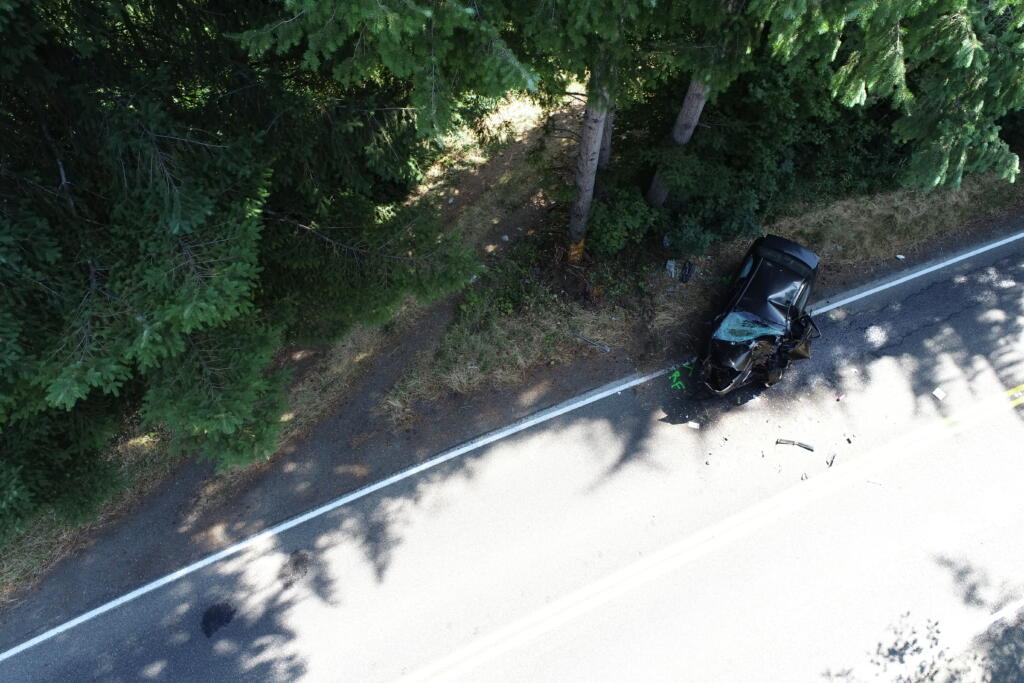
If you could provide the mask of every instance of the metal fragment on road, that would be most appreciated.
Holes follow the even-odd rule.
[[[800,447],[812,452],[814,451],[814,447],[805,443],[793,440],[787,439],[776,439],[776,445],[792,445]]]
[[[831,468],[836,458],[836,454],[832,453],[829,459],[826,460],[826,463],[829,468]]]

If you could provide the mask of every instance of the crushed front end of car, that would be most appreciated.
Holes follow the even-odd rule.
[[[820,335],[816,327],[804,310],[817,272],[818,257],[800,245],[780,237],[766,236],[755,241],[746,255],[735,282],[729,303],[715,319],[714,326],[701,366],[704,384],[713,394],[721,396],[741,387],[756,382],[768,387],[779,381],[792,360],[810,357],[810,340]]]
[[[704,383],[713,394],[721,396],[755,381],[768,385],[779,379],[786,363],[780,356],[781,338],[776,336],[764,336],[759,338],[743,341],[732,341],[713,337],[702,368]]]

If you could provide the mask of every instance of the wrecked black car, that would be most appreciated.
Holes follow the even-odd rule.
[[[743,386],[757,382],[770,387],[781,379],[791,360],[810,357],[810,340],[821,336],[805,309],[817,272],[819,257],[797,243],[777,236],[769,235],[757,239],[745,256],[725,308],[712,322],[713,331],[701,365],[703,381],[712,394],[721,396]]]

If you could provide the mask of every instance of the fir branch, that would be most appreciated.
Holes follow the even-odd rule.
[[[298,19],[304,15],[306,10],[304,9],[297,14],[288,19],[281,20],[281,21],[266,29],[264,32],[269,33],[273,31],[277,28],[281,26],[292,22]]]
[[[208,148],[226,148],[227,145],[207,143],[189,138],[184,138],[176,136],[155,133],[149,130],[150,135],[156,138],[161,138],[197,145]]]
[[[383,253],[366,248],[340,242],[322,233],[321,230],[286,217],[274,217],[275,220],[300,228],[308,232],[338,248],[364,256],[374,256],[386,259],[414,263],[419,260],[414,257]],[[351,229],[344,226],[324,226],[324,230],[338,230]],[[265,211],[265,213],[273,214],[273,212]]]

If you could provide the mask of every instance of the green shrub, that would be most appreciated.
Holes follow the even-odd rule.
[[[672,249],[701,251],[717,240],[758,233],[761,225],[798,207],[824,204],[846,197],[893,189],[908,152],[890,132],[891,110],[886,106],[848,108],[835,101],[825,86],[829,78],[805,70],[816,67],[800,64],[781,65],[765,58],[754,71],[744,74],[724,92],[714,93],[690,142],[684,147],[673,146],[665,138],[679,107],[678,93],[685,91],[689,74],[651,92],[646,99],[621,107],[615,123],[619,136],[629,135],[628,142],[616,140],[618,187],[646,188],[654,168],[660,168],[671,193],[659,220],[650,221],[651,231],[667,237]]]
[[[588,246],[591,251],[600,255],[611,255],[620,251],[629,244],[638,244],[657,223],[659,219],[659,213],[647,205],[637,188],[613,188],[602,201],[595,203],[588,227]]]

